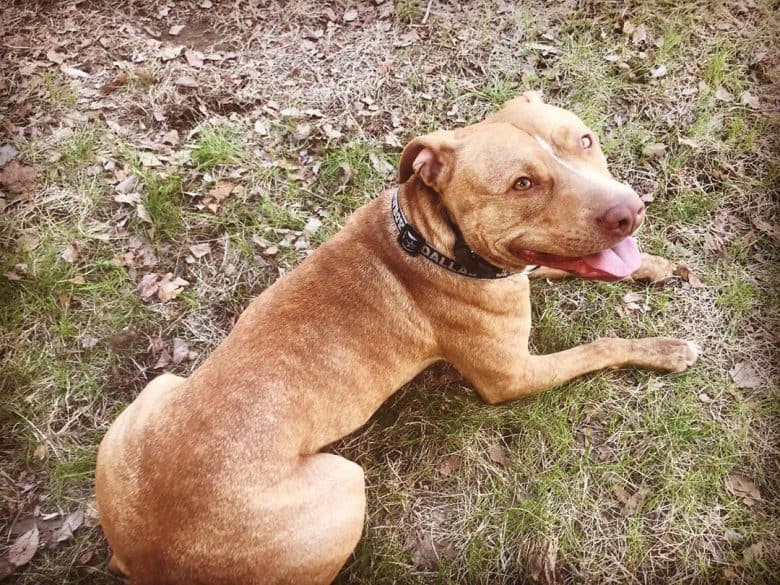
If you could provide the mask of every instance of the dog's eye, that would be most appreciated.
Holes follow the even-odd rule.
[[[580,140],[581,144],[584,149],[590,149],[593,144],[593,139],[591,135],[587,134],[582,136]]]
[[[523,176],[516,180],[514,185],[514,189],[521,191],[530,189],[533,185],[533,181],[528,177]]]

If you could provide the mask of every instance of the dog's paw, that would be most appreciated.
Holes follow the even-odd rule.
[[[656,367],[662,370],[678,373],[684,371],[696,362],[700,354],[700,349],[698,345],[692,342],[675,338],[656,338],[652,340],[658,361]]]

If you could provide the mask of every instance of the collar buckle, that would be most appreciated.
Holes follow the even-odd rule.
[[[410,255],[415,256],[419,254],[420,249],[424,243],[424,240],[419,232],[409,224],[405,224],[399,231],[398,242],[401,247]]]

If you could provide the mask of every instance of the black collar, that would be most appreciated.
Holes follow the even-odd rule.
[[[456,236],[454,251],[457,259],[450,258],[427,243],[418,230],[408,222],[401,209],[398,198],[399,191],[397,188],[391,199],[391,210],[394,221],[399,233],[398,242],[402,249],[412,256],[421,255],[438,265],[452,272],[465,276],[478,279],[495,279],[508,277],[515,273],[503,270],[493,265],[470,249],[466,243],[460,231],[454,223],[450,221]],[[531,266],[522,271],[527,274]]]

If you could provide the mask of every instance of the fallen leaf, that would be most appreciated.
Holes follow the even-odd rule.
[[[175,129],[171,129],[171,130],[162,135],[161,142],[168,145],[174,146],[178,145],[180,141],[179,132]]]
[[[753,216],[750,220],[757,229],[771,238],[776,244],[780,244],[780,224],[766,221],[759,217]]]
[[[713,400],[707,393],[701,392],[698,396],[699,401],[705,404],[709,404],[713,402]]]
[[[174,84],[183,87],[191,88],[195,88],[199,87],[199,83],[193,77],[188,75],[185,75],[178,78],[174,81]]]
[[[4,144],[0,149],[0,168],[4,167],[9,161],[15,158],[18,154],[18,150],[10,144]]]
[[[662,64],[656,68],[651,69],[651,77],[654,78],[660,78],[664,76],[668,73],[668,70],[666,66]]]
[[[71,243],[62,251],[61,256],[65,261],[72,264],[78,259],[79,251],[79,246],[75,243]]]
[[[700,148],[700,142],[694,139],[683,137],[678,139],[679,143],[694,149]]]
[[[201,200],[201,204],[205,206],[215,214],[218,209],[222,201],[232,194],[236,194],[242,192],[243,188],[241,186],[226,180],[218,180],[211,188],[206,195]]]
[[[638,45],[642,43],[646,43],[648,38],[647,29],[644,24],[639,24],[633,31],[631,35],[633,44]]]
[[[746,548],[743,552],[742,564],[745,565],[750,563],[762,557],[763,555],[763,542],[758,542]]]
[[[139,202],[136,207],[136,212],[139,219],[146,222],[151,224],[152,220],[144,204]]]
[[[137,176],[131,174],[121,181],[115,186],[115,190],[119,193],[124,194],[130,193],[136,190],[139,184],[139,180]]]
[[[347,10],[346,10],[343,16],[343,21],[346,22],[352,22],[358,19],[358,12],[355,8],[351,8]]]
[[[185,58],[187,62],[191,67],[198,68],[202,67],[204,62],[204,54],[198,50],[187,49],[184,54]]]
[[[30,561],[37,551],[39,544],[39,531],[37,526],[19,536],[11,546],[8,552],[8,561],[17,567],[25,565]]]
[[[55,543],[59,543],[69,539],[73,534],[82,524],[84,520],[84,514],[83,509],[79,509],[70,513],[65,519],[61,527],[54,533],[53,538]]]
[[[209,243],[202,243],[190,246],[189,245],[189,250],[194,257],[198,259],[210,253],[211,252],[211,248]]]
[[[143,300],[147,301],[155,296],[159,288],[159,275],[154,273],[150,273],[143,276],[138,287],[140,296]]]
[[[496,444],[489,447],[488,452],[490,459],[494,462],[502,466],[508,465],[510,461],[508,453],[505,447]]]
[[[320,219],[316,217],[310,217],[303,229],[304,234],[313,235],[319,230],[322,225],[322,223]]]
[[[45,458],[47,454],[47,448],[45,444],[46,443],[39,443],[36,447],[34,451],[34,456],[38,459],[45,459]]]
[[[760,104],[758,98],[754,96],[748,91],[744,91],[740,96],[740,104],[744,105],[754,109],[758,109]]]
[[[311,133],[312,129],[311,125],[307,123],[302,123],[297,125],[293,134],[293,138],[300,141],[305,139],[309,137]]]
[[[161,60],[166,61],[172,60],[178,57],[181,53],[183,49],[183,46],[167,45],[160,50],[159,53]]]
[[[188,358],[190,351],[188,346],[186,342],[182,339],[178,338],[174,338],[173,343],[173,355],[172,359],[174,364],[179,364],[184,360]]]
[[[444,458],[440,464],[438,469],[443,475],[447,476],[452,474],[456,472],[460,469],[461,465],[461,457],[455,453]]]
[[[81,347],[84,349],[91,349],[95,347],[99,341],[99,339],[95,337],[87,335],[82,338],[81,343]]]
[[[668,145],[661,143],[651,143],[644,146],[642,152],[643,155],[648,158],[661,158],[665,153]]]
[[[53,48],[48,50],[46,55],[48,60],[59,65],[63,63],[66,57],[66,55],[59,53]]]
[[[118,351],[129,347],[136,340],[136,333],[130,329],[126,328],[113,335],[109,339],[109,343],[113,351]]]
[[[28,191],[36,175],[36,171],[35,167],[21,164],[18,160],[11,160],[3,169],[2,173],[0,173],[0,184],[4,185],[9,190],[15,193],[22,193]]]
[[[17,281],[22,280],[23,276],[22,276],[15,272],[15,271],[10,270],[3,273],[3,276],[7,279],[11,281]]]
[[[530,575],[534,581],[548,585],[556,585],[557,581],[556,568],[558,545],[557,540],[548,540],[537,553],[533,555]]]
[[[715,99],[722,101],[728,102],[733,100],[733,95],[727,90],[721,86],[715,91],[714,95]]]
[[[742,474],[734,472],[729,474],[725,479],[725,485],[728,490],[735,495],[743,498],[744,503],[748,506],[753,506],[756,502],[761,500],[761,494],[754,482]]]
[[[746,388],[754,389],[762,387],[762,380],[752,365],[747,362],[739,362],[732,367],[729,371],[730,376],[734,382],[737,388],[743,389]]]
[[[165,367],[171,363],[171,356],[169,352],[164,348],[160,353],[157,361],[153,367],[156,369],[160,369]]]
[[[176,36],[180,34],[181,32],[185,27],[185,25],[184,25],[178,24],[180,25],[174,25],[169,28],[168,33],[168,34],[172,36]]]
[[[163,163],[153,153],[149,152],[142,151],[138,153],[138,157],[140,161],[143,166],[152,168],[157,167],[163,166]]]
[[[157,297],[162,301],[166,301],[174,299],[179,295],[183,288],[190,284],[189,282],[179,277],[173,278],[173,273],[168,273],[162,277],[158,284]]]
[[[259,135],[264,136],[268,134],[268,127],[263,121],[258,119],[254,124],[254,131]]]
[[[60,69],[64,74],[70,77],[79,78],[89,78],[90,74],[82,70],[64,64],[60,64]]]

